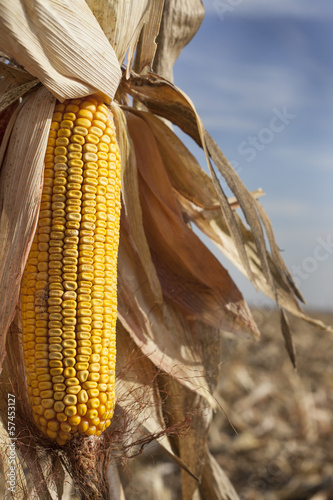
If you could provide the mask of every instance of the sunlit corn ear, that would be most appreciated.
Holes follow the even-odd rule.
[[[29,396],[35,421],[42,432],[62,446],[76,434],[98,435],[109,426],[115,403],[115,329],[117,313],[117,256],[119,236],[120,196],[120,155],[112,116],[106,106],[92,97],[57,103],[51,124],[45,159],[44,180],[38,224],[23,276],[21,295],[22,307],[23,346]]]

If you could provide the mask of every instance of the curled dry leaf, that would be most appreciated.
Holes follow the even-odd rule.
[[[116,389],[118,405],[122,408],[122,411],[129,414],[127,419],[130,423],[131,436],[135,442],[135,435],[139,424],[143,427],[148,435],[156,436],[159,443],[167,452],[188,474],[193,475],[186,462],[182,461],[173,451],[168,440],[166,427],[163,419],[162,406],[162,399],[158,390],[157,383],[157,378],[158,370],[154,364],[139,349],[128,333],[119,321],[117,327],[117,368]]]
[[[22,500],[28,498],[28,490],[26,480],[22,466],[16,452],[14,442],[9,437],[1,420],[0,421],[0,455],[2,464],[2,473],[8,484],[8,486],[14,488],[15,494],[15,499]],[[15,467],[15,479],[13,487],[8,480],[12,474],[12,467]]]
[[[57,0],[0,0],[0,47],[8,56],[12,57],[32,75],[36,76],[61,102],[68,98],[74,98],[101,92],[109,101],[113,98],[118,86],[121,74],[119,63],[113,49],[105,36],[96,19],[84,0],[73,0],[65,4]]]
[[[10,139],[1,165],[0,176],[0,233],[1,237],[0,254],[0,284],[3,295],[0,305],[0,368],[2,363],[5,352],[6,333],[14,315],[19,293],[21,278],[36,226],[43,175],[43,166],[48,134],[55,102],[54,98],[46,88],[40,88],[25,99],[19,111],[11,132]]]
[[[204,375],[200,345],[189,337],[183,325],[184,319],[172,306],[169,301],[161,305],[155,302],[153,293],[146,277],[138,256],[131,245],[125,227],[126,222],[122,215],[121,226],[118,271],[118,315],[119,319],[143,353],[152,361],[157,368],[164,371],[180,381],[194,391],[198,392],[212,404],[216,403],[211,396]]]
[[[136,114],[148,123],[155,137],[177,199],[186,218],[194,222],[215,244],[242,273],[247,277],[247,270],[241,257],[235,234],[230,231],[225,215],[221,210],[213,181],[202,169],[195,158],[188,150],[172,130],[153,114],[132,110]],[[282,259],[276,243],[269,219],[259,202],[255,200],[255,207],[266,230],[270,244],[272,255],[267,251],[267,259],[271,275],[274,281],[274,288],[266,279],[266,275],[263,271],[262,263],[252,231],[246,228],[236,212],[234,216],[254,279],[257,286],[264,294],[277,301],[279,305],[293,314],[322,329],[331,330],[324,323],[305,314],[299,306],[297,299],[302,300],[302,296],[294,284],[291,276]],[[173,118],[162,108],[161,114],[175,121],[180,126],[180,116]],[[187,129],[192,123],[189,112],[180,107],[186,117]],[[161,109],[150,103],[150,87],[144,91],[149,94],[147,107],[154,107],[155,112]],[[177,104],[170,112],[174,113]]]
[[[207,447],[207,437],[212,418],[212,408],[207,405],[202,397],[189,390],[167,375],[162,375],[159,379],[160,390],[167,395],[163,408],[166,421],[177,423],[190,415],[191,423],[191,429],[186,435],[181,437],[173,436],[169,438],[174,451],[181,457],[199,479],[198,482],[182,471],[182,500],[191,500],[198,488],[203,498],[226,500],[236,500],[238,497],[231,484],[224,473],[214,461]],[[197,321],[188,323],[188,329],[195,332],[200,339],[203,355],[203,364],[212,394],[216,386],[218,373],[217,367],[220,360],[220,332],[216,329]]]
[[[153,264],[147,240],[144,232],[142,216],[142,212],[139,195],[139,191],[138,176],[135,153],[131,139],[129,135],[126,120],[124,113],[119,106],[112,104],[112,110],[115,117],[122,159],[122,195],[123,209],[126,213],[126,219],[129,225],[129,231],[131,243],[138,254],[156,301],[160,304],[163,302],[162,292],[155,268]]]
[[[129,112],[126,115],[130,135],[133,142],[139,176],[139,189],[145,232],[154,264],[161,283],[164,295],[184,309],[188,314],[201,319],[211,325],[237,332],[252,333],[256,338],[258,331],[249,311],[240,293],[227,272],[183,220],[154,137],[150,129],[141,118]]]
[[[115,0],[111,1],[99,0],[87,0],[87,3],[91,9],[110,43],[114,49],[120,63],[123,64],[125,57],[128,51],[127,70],[128,75],[132,66],[134,54],[137,49],[141,52],[137,60],[138,71],[142,71],[147,66],[151,67],[154,58],[156,47],[155,40],[159,32],[164,0],[141,0],[131,1]],[[141,33],[141,44],[140,48],[136,47]]]

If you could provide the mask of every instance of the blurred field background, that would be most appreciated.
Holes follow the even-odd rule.
[[[333,349],[332,334],[320,331],[299,320],[290,318],[296,346],[298,367],[297,373],[293,368],[284,347],[279,328],[278,316],[275,311],[254,310],[254,315],[263,336],[257,344],[229,335],[223,337],[218,395],[219,401],[237,431],[237,435],[221,410],[217,412],[210,432],[209,445],[218,463],[222,466],[234,485],[241,500],[333,500]],[[130,462],[121,473],[125,486],[126,500],[177,500],[181,498],[179,469],[166,455],[158,445],[151,445],[144,454]],[[312,314],[328,324],[333,325],[333,314]]]

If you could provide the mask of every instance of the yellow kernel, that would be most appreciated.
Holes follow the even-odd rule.
[[[52,420],[47,423],[48,430],[49,428],[52,431],[56,431],[54,432],[58,431],[60,426],[59,421],[53,420]]]
[[[70,425],[74,426],[78,426],[79,425],[81,421],[81,417],[79,415],[75,414],[75,415],[69,417],[68,421]]]
[[[90,426],[85,433],[87,436],[91,436],[96,434],[96,427],[94,426]]]
[[[87,118],[80,117],[76,119],[75,124],[77,126],[78,126],[90,129],[89,128],[91,127],[91,121]]]
[[[78,415],[83,416],[86,414],[88,409],[86,404],[80,403],[82,404],[78,404],[77,407]]]
[[[77,385],[75,385],[67,387],[66,391],[68,394],[72,394],[76,395],[80,392],[81,388],[81,387]]]
[[[75,377],[76,373],[76,370],[72,367],[74,366],[70,366],[70,367],[65,368],[64,372],[64,376],[68,379],[64,382],[68,385],[70,385],[71,384],[67,384],[68,380],[72,377]],[[75,363],[75,360],[74,361]]]
[[[77,414],[77,408],[74,406],[66,406],[65,410],[64,411],[65,415],[68,417],[69,417],[73,416]]]
[[[97,410],[93,408],[93,409],[88,410],[86,416],[87,419],[89,420],[93,420],[93,419],[98,417],[98,412]]]
[[[47,420],[54,419],[56,415],[56,411],[55,413],[54,409],[49,408],[44,411],[44,416]]]
[[[47,409],[52,408],[54,404],[54,399],[50,398],[46,398],[48,399],[43,399],[42,402],[42,406]]]
[[[63,403],[67,406],[72,405],[76,405],[77,401],[77,397],[76,396],[71,394],[67,394],[63,399]]]
[[[57,432],[55,431],[53,431],[49,429],[48,430],[47,428],[46,433],[48,436],[49,437],[52,439],[56,439],[57,437]]]
[[[71,429],[71,426],[67,420],[66,422],[62,422],[60,425],[62,431],[66,433],[70,433]]]
[[[88,430],[89,426],[89,422],[85,419],[81,419],[81,421],[78,425],[78,428],[79,432],[84,433]]]
[[[65,383],[68,386],[74,386],[79,385],[79,381],[76,377],[72,377],[70,378],[66,378]]]

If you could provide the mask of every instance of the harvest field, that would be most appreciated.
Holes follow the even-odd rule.
[[[297,319],[290,318],[296,346],[298,370],[294,371],[283,344],[276,312],[258,310],[253,313],[263,336],[258,343],[248,342],[233,336],[224,337],[222,344],[222,361],[219,388],[219,401],[238,433],[234,432],[222,411],[217,412],[210,432],[209,445],[216,459],[228,475],[242,500],[333,500],[333,349],[332,334],[318,330]],[[180,482],[177,467],[170,461],[166,461],[165,455],[159,447],[151,447],[144,455],[130,463],[123,473],[127,483],[125,491],[127,500],[142,498],[149,500],[179,500],[180,496]],[[333,325],[333,314],[312,314],[329,325]]]

